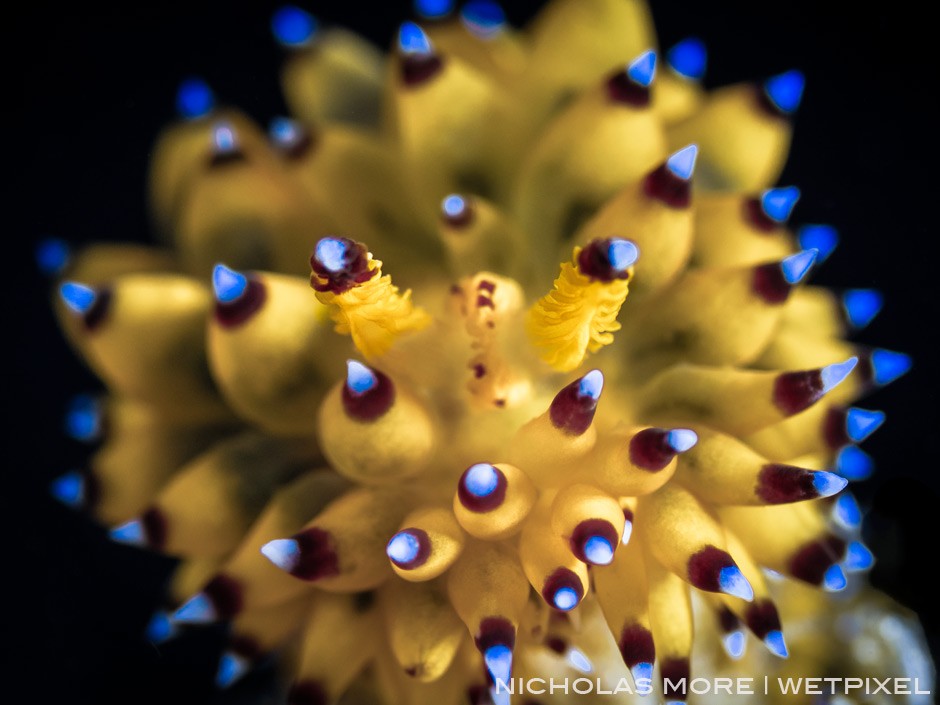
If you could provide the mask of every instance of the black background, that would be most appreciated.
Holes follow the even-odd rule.
[[[276,78],[283,54],[270,38],[267,19],[279,3],[202,2],[181,11],[164,4],[116,9],[96,4],[38,2],[7,17],[5,46],[15,49],[7,84],[8,148],[5,207],[14,215],[5,232],[7,299],[3,315],[14,324],[3,346],[14,354],[3,382],[9,440],[4,485],[4,581],[16,599],[7,603],[3,636],[12,657],[9,683],[22,683],[33,695],[24,702],[100,705],[107,703],[237,703],[266,685],[266,673],[255,674],[231,692],[218,696],[211,685],[218,631],[159,648],[139,637],[173,562],[109,543],[102,528],[54,503],[47,494],[49,480],[81,462],[88,450],[61,434],[62,413],[70,396],[99,386],[65,347],[48,311],[48,284],[36,271],[31,254],[37,240],[54,234],[73,242],[149,239],[144,194],[148,153],[159,129],[172,118],[177,81],[191,73],[205,76],[223,101],[237,104],[262,122],[284,111]],[[905,2],[880,7],[878,14],[861,14],[808,0],[773,3],[652,1],[663,47],[694,33],[710,46],[708,85],[760,78],[796,66],[807,74],[808,86],[798,118],[791,160],[782,181],[803,188],[794,221],[832,223],[840,229],[842,244],[814,281],[835,286],[875,286],[887,292],[886,310],[859,339],[914,354],[915,371],[863,404],[889,411],[888,423],[865,446],[880,463],[877,475],[856,489],[870,510],[866,537],[880,559],[872,580],[922,616],[936,646],[935,588],[926,571],[937,559],[936,347],[935,180],[937,171],[936,66],[930,23]],[[306,5],[323,19],[357,28],[381,46],[387,46],[399,21],[409,13],[407,2],[370,3],[350,0]],[[509,18],[518,25],[542,3],[533,1],[508,4]]]

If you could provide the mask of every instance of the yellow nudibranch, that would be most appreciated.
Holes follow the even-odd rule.
[[[265,655],[281,651],[290,705],[323,705],[337,700],[397,704],[507,702],[506,684],[588,675],[629,703],[637,691],[694,703],[689,678],[723,675],[904,675],[898,642],[872,636],[876,617],[916,636],[916,626],[864,583],[874,557],[860,540],[861,511],[845,487],[871,470],[859,444],[885,417],[849,404],[908,371],[907,355],[846,343],[842,335],[874,318],[881,295],[857,289],[840,298],[804,282],[836,245],[831,227],[788,225],[799,190],[775,185],[784,163],[804,78],[796,71],[707,93],[700,84],[706,54],[697,39],[676,45],[661,68],[648,10],[641,0],[551,0],[525,32],[509,27],[496,3],[473,0],[452,19],[453,2],[416,2],[423,23],[405,22],[388,57],[344,30],[324,29],[298,7],[279,10],[272,27],[291,55],[282,81],[294,118],[274,121],[269,138],[234,108],[217,108],[206,84],[190,80],[179,89],[180,120],[159,137],[150,176],[154,217],[170,248],[95,245],[71,258],[59,285],[56,310],[69,341],[109,388],[106,402],[79,404],[70,420],[78,436],[107,428],[86,472],[58,479],[53,492],[111,526],[111,537],[181,559],[165,607],[150,626],[149,639],[165,639],[180,625],[230,620],[232,640],[219,665],[218,684],[228,687]],[[839,614],[872,642],[868,651],[847,649]],[[565,696],[526,691],[527,702],[567,701]]]

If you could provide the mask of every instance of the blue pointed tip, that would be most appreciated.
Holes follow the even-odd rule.
[[[497,488],[499,481],[497,470],[494,466],[486,463],[481,463],[471,466],[466,472],[463,479],[464,486],[469,493],[477,497],[487,497]]]
[[[458,218],[463,214],[467,206],[466,201],[463,197],[457,194],[451,194],[443,199],[441,208],[444,215],[451,218]]]
[[[800,248],[804,250],[815,249],[819,251],[819,255],[818,260],[820,263],[828,259],[837,246],[839,238],[836,229],[828,225],[805,225],[799,229],[797,238]]]
[[[234,129],[228,122],[221,122],[216,124],[212,128],[212,138],[215,149],[218,153],[223,154],[235,152],[238,148],[238,139]]]
[[[674,175],[679,178],[687,181],[692,178],[698,152],[698,148],[696,144],[691,144],[674,153],[667,159],[666,164],[667,169]]]
[[[849,445],[842,448],[836,456],[836,472],[850,481],[858,481],[868,479],[873,473],[875,468],[873,459],[861,449],[853,445]]]
[[[860,541],[852,541],[848,545],[843,563],[846,571],[853,572],[861,572],[869,570],[873,567],[875,560],[873,553]]]
[[[215,297],[219,303],[228,304],[238,300],[244,293],[248,286],[248,279],[242,274],[221,264],[217,264],[213,271],[212,281]]]
[[[784,279],[788,284],[795,285],[802,281],[815,263],[818,256],[818,251],[814,249],[810,249],[790,256],[781,261],[780,266]]]
[[[211,599],[204,593],[200,592],[193,596],[175,611],[172,616],[173,621],[179,623],[205,624],[217,621],[218,617],[217,611]]]
[[[300,559],[301,551],[299,543],[295,539],[285,538],[272,540],[268,542],[261,547],[260,552],[273,564],[279,568],[287,572],[291,572],[296,566]]]
[[[112,541],[119,543],[136,546],[143,547],[147,545],[147,541],[142,522],[138,519],[134,519],[110,529],[109,534]]]
[[[76,440],[83,442],[94,442],[100,437],[102,430],[102,412],[101,405],[97,399],[89,395],[82,394],[75,397],[71,400],[66,411],[64,422],[64,428],[67,435]]]
[[[682,453],[688,451],[698,443],[698,437],[696,432],[690,429],[672,429],[666,435],[666,442],[669,447],[677,453]]]
[[[595,369],[590,371],[579,380],[579,388],[578,386],[579,395],[588,397],[596,401],[600,398],[604,384],[604,378],[603,373],[599,370]]]
[[[160,644],[169,640],[175,636],[177,632],[176,626],[172,623],[169,613],[163,610],[158,610],[151,618],[146,627],[144,635],[146,640],[155,644]]]
[[[611,238],[608,246],[607,257],[612,269],[619,272],[624,272],[638,260],[639,256],[639,250],[636,244],[630,240],[619,238]]]
[[[69,262],[71,254],[69,246],[64,240],[57,238],[47,238],[38,243],[35,252],[35,258],[37,266],[44,275],[54,276],[60,273],[65,269]]]
[[[799,70],[791,70],[767,79],[764,84],[764,91],[772,103],[783,113],[792,113],[796,111],[800,104],[805,86],[805,77]]]
[[[463,6],[460,15],[460,19],[469,32],[482,39],[489,39],[497,35],[506,25],[506,17],[502,7],[497,3],[490,0],[471,0]]]
[[[705,74],[707,66],[707,49],[703,41],[694,37],[690,37],[679,42],[668,50],[666,58],[668,64],[673,71],[681,76],[694,80],[700,80]]]
[[[909,372],[912,367],[913,361],[908,354],[882,349],[876,349],[871,354],[871,364],[875,383],[879,385],[887,385]]]
[[[746,645],[746,636],[743,631],[738,630],[725,634],[722,638],[722,642],[725,650],[729,657],[734,660],[738,660],[742,658],[744,654]]]
[[[271,140],[277,145],[284,147],[290,147],[298,143],[301,137],[302,129],[297,121],[284,117],[276,117],[270,122],[268,132]]]
[[[656,60],[656,54],[654,50],[649,50],[640,55],[629,64],[627,70],[627,74],[632,81],[643,87],[649,87],[653,81],[655,76]]]
[[[421,550],[421,546],[417,538],[411,532],[404,530],[394,535],[387,544],[386,549],[386,553],[390,560],[398,564],[406,564],[415,560]]]
[[[553,595],[552,600],[554,607],[561,611],[569,611],[575,608],[578,604],[579,600],[577,592],[572,588],[567,586],[558,589]]]
[[[769,189],[763,192],[760,198],[761,207],[765,215],[772,220],[781,223],[787,222],[800,196],[799,188],[791,186]]]
[[[820,370],[820,375],[822,383],[822,392],[827,393],[843,381],[852,371],[858,363],[858,358],[854,356],[842,362],[829,365]]]
[[[202,79],[197,77],[191,77],[182,81],[177,89],[176,100],[176,109],[179,116],[186,120],[194,120],[204,117],[213,111],[215,104],[215,97],[209,85]]]
[[[833,506],[831,514],[833,520],[840,526],[848,530],[856,530],[861,527],[862,521],[862,514],[861,509],[855,497],[849,492],[843,492],[836,500]]]
[[[250,667],[250,663],[247,659],[236,654],[230,651],[225,651],[221,656],[219,662],[215,680],[216,686],[222,689],[227,688],[242,678],[248,671]]]
[[[400,26],[398,34],[398,46],[401,53],[406,54],[421,54],[426,55],[432,53],[432,46],[430,40],[427,35],[420,26],[413,22],[407,21]]]
[[[568,651],[567,658],[568,662],[575,668],[583,673],[590,673],[593,669],[593,665],[588,657],[583,652],[575,648],[573,648]]]
[[[780,658],[787,659],[789,654],[783,633],[779,630],[772,630],[766,634],[763,640],[767,648],[771,653]]]
[[[753,600],[753,588],[738,567],[732,565],[721,569],[719,573],[719,587],[722,593],[737,597],[749,602]]]
[[[823,582],[824,589],[829,592],[837,592],[843,590],[847,585],[847,580],[844,571],[840,565],[834,564],[827,569],[824,575]]]
[[[630,670],[633,677],[635,686],[640,690],[640,683],[651,684],[653,672],[653,664],[648,662],[641,662],[634,665]]]
[[[85,496],[85,479],[82,473],[78,471],[71,471],[56,478],[50,485],[50,493],[55,499],[69,507],[73,508],[77,508],[83,505]]]
[[[875,432],[884,422],[886,418],[886,414],[881,411],[860,409],[862,408],[853,407],[847,410],[845,424],[846,433],[853,442],[858,443],[862,442]]]
[[[848,480],[836,474],[824,471],[817,471],[813,473],[813,486],[819,497],[828,497],[837,494],[847,486]]]
[[[355,360],[347,360],[347,368],[346,385],[351,392],[358,395],[364,394],[375,388],[378,383],[378,378],[371,369]]]
[[[318,29],[318,23],[315,17],[299,7],[288,5],[280,8],[271,17],[271,30],[277,42],[286,47],[299,47],[309,44]]]
[[[627,545],[631,538],[632,534],[633,522],[629,519],[625,518],[623,527],[623,531],[621,541],[621,545]]]
[[[512,652],[510,648],[501,644],[497,644],[486,649],[483,655],[485,666],[495,682],[502,681],[505,685],[510,683],[512,667]]]
[[[83,315],[87,313],[92,307],[97,299],[97,295],[94,289],[84,284],[72,281],[68,281],[61,284],[59,288],[59,294],[66,306],[76,313]]]
[[[416,14],[423,18],[435,20],[443,18],[452,13],[456,4],[455,0],[415,0],[414,7]]]
[[[337,238],[325,237],[319,240],[315,247],[315,256],[318,262],[329,271],[334,272],[339,272],[346,266],[347,246],[343,240]]]
[[[844,292],[842,299],[842,304],[847,320],[852,327],[858,329],[868,326],[880,312],[884,304],[884,297],[879,291],[872,289],[851,289]]]
[[[614,549],[610,542],[605,538],[601,536],[592,536],[584,543],[583,553],[588,562],[594,565],[610,565],[614,556]]]

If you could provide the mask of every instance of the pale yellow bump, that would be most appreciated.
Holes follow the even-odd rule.
[[[551,291],[536,302],[529,311],[526,323],[527,334],[545,362],[559,371],[572,371],[580,365],[588,352],[595,352],[614,341],[613,333],[622,328],[616,319],[629,291],[629,282],[633,274],[633,268],[628,269],[629,277],[608,282],[593,281],[578,270],[576,262],[581,248],[575,246],[571,262],[564,262]]]

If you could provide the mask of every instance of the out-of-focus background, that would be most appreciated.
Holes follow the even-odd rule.
[[[4,208],[14,216],[5,229],[7,297],[3,316],[13,318],[13,331],[6,325],[5,417],[13,422],[0,500],[6,504],[1,576],[15,597],[3,605],[9,683],[23,683],[31,703],[67,702],[73,705],[255,702],[270,682],[270,668],[251,676],[230,692],[218,694],[211,683],[222,631],[212,630],[157,648],[140,637],[173,562],[108,542],[103,528],[55,503],[48,495],[48,482],[81,462],[89,450],[62,434],[62,413],[73,394],[100,389],[97,382],[71,354],[55,328],[48,304],[49,284],[36,270],[32,252],[38,239],[56,235],[77,244],[94,240],[147,241],[150,237],[145,202],[145,178],[149,152],[160,128],[171,119],[178,80],[192,74],[205,76],[222,102],[237,104],[262,123],[284,111],[277,76],[283,53],[270,36],[269,17],[281,2],[201,2],[182,11],[165,4],[56,3],[44,0],[20,5],[4,18],[5,45],[16,50],[8,59],[5,112],[15,120],[7,135]],[[809,83],[797,119],[792,158],[781,182],[802,187],[793,222],[831,222],[842,234],[841,246],[813,278],[817,284],[881,288],[888,298],[884,312],[858,339],[914,354],[914,372],[862,403],[888,412],[888,422],[864,447],[879,461],[876,476],[855,489],[869,511],[866,538],[878,557],[872,581],[921,615],[937,653],[936,589],[927,572],[938,556],[937,398],[935,218],[938,127],[934,110],[937,61],[931,25],[910,2],[884,5],[869,14],[808,0],[771,3],[652,0],[662,47],[692,34],[705,40],[709,49],[708,86],[764,77],[794,67],[804,70]],[[382,47],[389,46],[399,21],[409,15],[410,2],[343,1],[299,2],[326,22],[354,27]],[[506,4],[508,17],[518,26],[544,3],[530,0]]]

